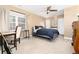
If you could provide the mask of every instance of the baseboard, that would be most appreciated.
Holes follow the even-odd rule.
[[[64,39],[72,40],[72,37],[64,37]]]
[[[64,34],[59,34],[62,36],[64,36]]]

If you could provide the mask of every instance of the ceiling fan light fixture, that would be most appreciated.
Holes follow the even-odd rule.
[[[47,13],[48,15],[50,11],[47,11]]]

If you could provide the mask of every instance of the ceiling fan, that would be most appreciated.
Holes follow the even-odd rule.
[[[49,14],[49,12],[56,12],[58,10],[56,9],[52,9],[51,10],[52,6],[48,6],[47,9],[47,14]]]

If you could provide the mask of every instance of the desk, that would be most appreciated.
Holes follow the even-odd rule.
[[[6,36],[16,35],[16,33],[14,32],[2,32],[3,35]],[[0,40],[1,52],[3,55],[3,39],[0,33]]]
[[[5,36],[15,35],[15,32],[3,32],[1,33]],[[0,36],[1,36],[1,35],[0,34]]]

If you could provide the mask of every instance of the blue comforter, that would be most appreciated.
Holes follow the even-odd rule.
[[[48,29],[42,28],[44,29],[40,29],[35,33],[38,35],[49,36],[51,38],[53,38],[54,34],[60,35],[59,34],[58,30],[54,29]]]

